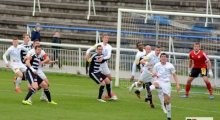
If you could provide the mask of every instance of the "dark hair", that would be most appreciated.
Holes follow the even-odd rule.
[[[13,38],[13,40],[19,40],[17,38]]]
[[[38,45],[36,47],[35,45],[35,50],[38,48],[42,48],[40,47],[42,46]]]
[[[161,53],[160,58],[164,55],[167,57],[167,54],[165,53]]]
[[[36,39],[32,42],[34,43],[38,41],[39,43],[39,41],[40,40]]]
[[[143,44],[141,42],[137,42],[136,45],[137,48],[139,44]]]
[[[161,46],[157,45],[156,44],[155,48],[161,48]]]
[[[98,50],[99,47],[103,47],[101,45],[97,45],[96,49],[97,48]]]

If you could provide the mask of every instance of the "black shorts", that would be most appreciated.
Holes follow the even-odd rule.
[[[90,78],[91,78],[98,84],[100,84],[105,78],[106,80],[106,75],[105,75],[100,72],[98,73],[89,73]]]
[[[192,69],[189,76],[192,77],[198,77],[198,76],[201,72],[202,77],[205,76],[207,76],[207,68],[192,68]]]
[[[30,84],[31,85],[35,82],[39,83],[37,84],[39,85],[44,81],[37,75],[32,72],[32,70],[28,69],[26,72],[26,78]]]

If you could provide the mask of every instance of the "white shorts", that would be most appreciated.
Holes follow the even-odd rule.
[[[40,78],[44,80],[45,79],[47,78],[43,71],[41,70],[43,69],[38,68],[37,73]]]
[[[14,73],[16,73],[20,71],[23,72],[25,72],[27,68],[23,63],[19,62],[18,63],[14,63],[10,64],[10,66]]]
[[[100,67],[100,72],[101,70],[104,75],[110,74],[110,71],[108,67],[107,62],[105,62],[101,64]]]
[[[159,85],[159,89],[160,87],[165,95],[166,93],[170,98],[171,92],[171,88],[172,90],[171,85],[169,81],[165,82],[166,81],[160,81],[156,80],[155,83],[156,81]]]
[[[143,71],[140,76],[139,78],[139,82],[140,81],[144,83],[151,82],[153,81],[153,79],[152,75],[144,71]]]

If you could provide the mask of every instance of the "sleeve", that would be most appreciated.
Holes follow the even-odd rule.
[[[28,49],[23,46],[21,46],[21,49],[25,51],[28,51]]]
[[[26,57],[32,56],[31,55],[31,51],[28,51],[26,55]]]
[[[138,65],[140,61],[140,59],[138,55],[138,52],[135,57],[135,61],[136,65]]]
[[[172,73],[172,74],[176,72],[175,67],[171,64],[170,72]]]
[[[52,43],[55,43],[55,38],[53,36],[52,41]]]
[[[112,51],[112,47],[111,46],[108,50],[108,52],[107,56],[104,57],[104,60],[106,60],[110,59]]]
[[[99,44],[95,44],[93,47],[89,48],[86,52],[86,54],[89,54],[91,51],[96,49],[96,46]]]
[[[45,52],[44,50],[40,51],[42,52],[42,56],[44,59],[48,56]]]
[[[34,41],[36,33],[34,30],[31,32],[31,41]]]
[[[132,67],[132,76],[134,76],[136,68],[136,64],[134,60]]]
[[[8,48],[7,50],[3,55],[4,62],[7,64],[8,62],[7,57],[10,53],[10,49]]]
[[[209,59],[205,52],[203,52],[203,55],[206,61],[210,60]]]

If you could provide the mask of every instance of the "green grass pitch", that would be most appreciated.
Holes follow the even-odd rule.
[[[52,96],[52,100],[58,103],[58,105],[51,105],[39,100],[41,90],[35,94],[32,98],[33,104],[32,106],[24,105],[23,106],[21,102],[24,98],[27,93],[27,85],[26,81],[22,81],[21,85],[22,93],[16,93],[14,90],[13,78],[15,74],[10,71],[0,70],[0,115],[0,120],[166,120],[166,114],[164,114],[160,107],[160,103],[155,90],[153,93],[153,100],[156,108],[154,109],[150,108],[149,104],[144,102],[145,92],[142,92],[142,98],[140,99],[137,98],[134,93],[129,93],[127,88],[117,87],[113,87],[113,90],[119,99],[116,101],[108,101],[105,103],[101,103],[96,101],[97,98],[99,85],[95,84],[90,78],[81,76],[64,74],[51,74],[53,73],[46,74],[51,84],[50,87],[50,91]],[[216,95],[214,100],[209,100],[209,96],[206,94],[191,94],[189,99],[184,99],[179,97],[183,94],[179,92],[172,92],[171,98],[172,108],[172,120],[185,120],[185,117],[214,117],[214,120],[220,120],[220,96]]]

